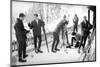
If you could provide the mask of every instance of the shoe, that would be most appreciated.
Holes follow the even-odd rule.
[[[75,45],[75,48],[78,48],[79,46],[80,45]]]
[[[43,51],[39,50],[38,51],[38,52],[43,53]]]
[[[54,50],[59,51],[61,50],[56,48],[56,49]]]
[[[69,45],[72,46],[74,45]]]
[[[52,50],[53,53],[56,53],[56,51]]]
[[[71,46],[66,46],[66,48],[71,48]]]
[[[26,60],[19,59],[19,62],[26,62]]]
[[[29,55],[24,55],[23,58],[25,58]]]

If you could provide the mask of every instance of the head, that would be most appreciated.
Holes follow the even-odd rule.
[[[66,15],[64,15],[63,19],[65,20],[66,19]]]
[[[75,14],[75,17],[77,17],[77,14]]]
[[[35,21],[36,20],[38,19],[38,14],[34,14]]]
[[[85,17],[84,15],[83,20],[86,21],[87,19],[86,15]]]
[[[72,32],[72,35],[76,35],[76,33],[74,32]]]
[[[19,17],[22,21],[23,19],[24,21],[25,15],[24,13],[20,13],[19,16]]]

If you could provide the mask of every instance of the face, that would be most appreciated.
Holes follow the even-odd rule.
[[[66,20],[66,16],[64,16],[64,20]]]
[[[39,18],[36,16],[34,16],[35,20],[37,20]]]
[[[21,20],[24,20],[25,19],[25,15],[24,17],[20,17]]]
[[[25,15],[22,19],[24,20],[25,19]]]
[[[83,18],[85,22],[87,19],[86,17]]]
[[[77,14],[75,14],[75,17],[77,17]]]

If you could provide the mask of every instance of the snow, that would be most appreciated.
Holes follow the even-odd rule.
[[[73,48],[75,47],[70,48],[66,48],[67,45],[66,42],[66,38],[65,37],[65,42],[64,42],[66,45],[64,45],[61,49],[62,42],[60,37],[60,42],[58,46],[58,48],[61,50],[55,53],[52,53],[51,51],[52,41],[53,43],[52,35],[50,34],[48,35],[47,33],[47,38],[49,46],[49,53],[48,53],[46,44],[45,40],[42,41],[42,45],[41,49],[43,52],[44,53],[40,53],[36,54],[34,50],[34,48],[33,39],[31,42],[33,43],[29,43],[28,47],[27,45],[27,51],[26,49],[28,56],[26,59],[28,61],[24,63],[19,62],[18,59],[18,52],[16,51],[15,50],[12,54],[12,60],[15,62],[12,62],[12,65],[21,65],[34,64],[38,64],[53,63],[68,62],[72,62],[83,61],[83,59],[85,55],[85,53],[82,53],[82,50],[81,53],[78,53],[78,48]],[[91,52],[90,56],[91,54],[91,57],[94,51],[95,45],[95,37],[92,43],[92,47],[91,50],[90,54]],[[68,35],[69,39],[68,37],[70,44],[71,42],[71,29],[67,30],[69,31]],[[78,30],[80,31],[80,27]],[[13,60],[16,59],[15,61]]]

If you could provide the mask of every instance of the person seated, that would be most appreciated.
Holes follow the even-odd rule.
[[[76,32],[77,33],[73,32],[72,32],[71,45],[69,46],[67,46],[67,48],[71,48],[71,46],[74,46],[75,48],[79,47],[80,42],[81,38],[81,35],[80,34]],[[75,45],[72,44],[75,43]]]

